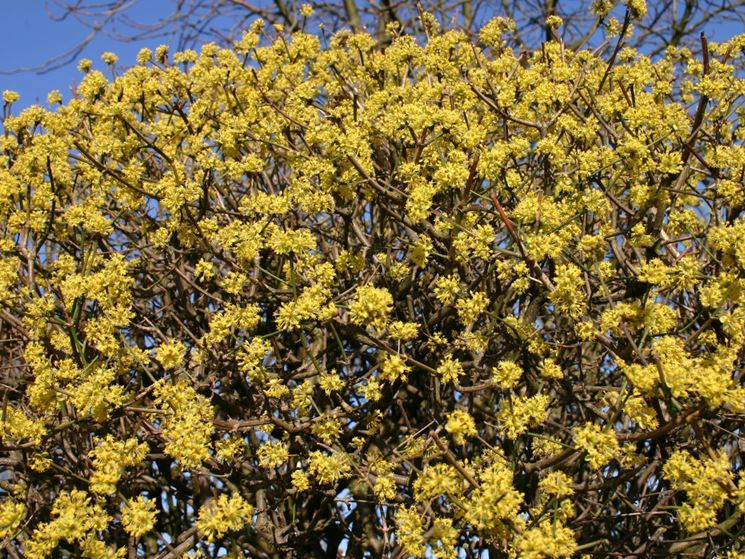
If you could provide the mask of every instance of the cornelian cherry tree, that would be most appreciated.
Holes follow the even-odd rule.
[[[384,44],[391,38],[386,26],[393,22],[401,31],[418,36],[425,35],[420,14],[425,10],[447,27],[462,30],[470,37],[477,36],[478,28],[494,16],[510,17],[515,23],[506,43],[526,49],[539,48],[542,41],[552,37],[555,29],[548,23],[550,16],[560,16],[564,22],[557,33],[570,48],[596,44],[599,29],[621,28],[625,4],[619,0],[503,0],[496,2],[481,0],[309,0],[304,3],[291,0],[162,0],[157,8],[168,11],[166,16],[157,17],[136,0],[44,0],[45,11],[52,21],[74,20],[89,30],[84,39],[74,44],[62,45],[62,52],[34,67],[13,70],[0,68],[0,74],[53,69],[73,62],[100,34],[116,41],[138,43],[166,37],[180,48],[188,48],[209,41],[226,44],[239,37],[252,20],[260,17],[270,24],[281,24],[288,32],[324,28],[332,33],[347,27],[355,31],[367,31]],[[666,46],[687,47],[698,53],[698,37],[701,31],[744,28],[745,24],[745,0],[658,0],[636,10],[633,36],[627,37],[626,45],[643,48],[645,53],[661,54]]]
[[[594,51],[570,49],[555,37],[527,55],[507,47],[513,22],[494,18],[472,40],[461,31],[443,30],[424,12],[425,42],[388,27],[392,40],[384,46],[365,33],[340,32],[329,38],[264,29],[259,21],[229,50],[208,43],[198,52],[141,51],[138,65],[120,74],[109,52],[110,78],[83,61],[84,77],[70,103],[51,93],[48,106],[13,112],[14,92],[5,91],[4,135],[0,141],[0,391],[0,546],[9,558],[345,557],[745,557],[743,454],[745,313],[744,81],[745,35],[718,45],[701,41],[702,59],[674,46],[652,60],[623,44],[644,2],[631,0],[622,32]],[[559,30],[562,20],[552,15],[546,25]]]

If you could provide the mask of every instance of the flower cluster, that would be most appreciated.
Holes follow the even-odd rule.
[[[0,465],[0,538],[13,558],[163,556],[191,552],[211,557],[274,556],[466,557],[491,555],[538,558],[741,554],[745,407],[745,111],[745,36],[701,45],[702,57],[681,46],[649,55],[630,47],[632,24],[648,10],[643,0],[593,2],[597,21],[587,37],[603,35],[609,42],[595,50],[562,42],[563,32],[582,23],[553,12],[544,23],[541,49],[514,48],[522,26],[503,17],[490,20],[475,34],[449,28],[432,14],[420,14],[421,41],[389,24],[383,41],[354,30],[309,32],[310,7],[287,16],[288,31],[256,22],[229,48],[207,43],[198,50],[143,49],[127,71],[113,53],[79,64],[84,75],[72,99],[19,110],[17,94],[5,91],[0,142]]]

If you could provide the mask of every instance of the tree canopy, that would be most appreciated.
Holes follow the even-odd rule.
[[[616,0],[502,0],[498,2],[483,0],[309,0],[305,2],[294,0],[162,0],[157,5],[165,14],[158,18],[138,0],[44,0],[47,15],[54,21],[74,20],[89,31],[83,39],[71,45],[64,45],[59,54],[32,67],[3,70],[0,74],[22,71],[46,71],[66,65],[75,60],[102,34],[118,41],[139,43],[162,39],[180,49],[193,48],[207,41],[228,45],[239,38],[254,19],[260,17],[270,24],[281,24],[288,32],[350,29],[356,32],[366,31],[383,43],[388,41],[387,25],[394,22],[401,31],[420,37],[425,35],[421,13],[428,12],[447,28],[457,28],[473,39],[481,27],[494,16],[508,17],[516,23],[505,44],[527,50],[540,49],[541,42],[552,38],[555,30],[548,22],[551,15],[562,18],[563,24],[558,31],[560,39],[573,50],[587,44],[595,48],[603,39],[603,30],[621,27],[627,2]],[[745,28],[745,0],[656,0],[636,13],[633,35],[626,39],[627,45],[655,54],[661,54],[667,46],[686,47],[699,55],[699,33]]]
[[[634,20],[647,12],[642,0],[629,0],[623,21],[604,29],[607,41],[593,49],[565,45],[558,14],[545,20],[552,36],[533,51],[511,48],[516,22],[497,16],[473,34],[443,28],[426,10],[419,15],[424,37],[418,41],[391,21],[385,42],[363,32],[309,33],[255,23],[230,49],[207,43],[199,50],[142,49],[136,66],[120,72],[114,53],[103,53],[109,76],[82,60],[83,79],[68,104],[52,91],[47,109],[34,105],[14,115],[14,92],[4,92],[4,134],[0,140],[0,465],[0,550],[15,558],[337,557],[542,558],[583,557],[745,557],[745,479],[743,471],[745,308],[745,80],[745,34],[717,45],[700,37],[700,57],[677,45],[652,58],[627,45]]]

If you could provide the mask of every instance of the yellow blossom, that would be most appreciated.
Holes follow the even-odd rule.
[[[175,369],[183,364],[186,349],[184,344],[177,340],[169,340],[169,341],[159,345],[156,351],[156,359],[160,362],[164,369]]]
[[[477,432],[473,417],[467,412],[463,410],[455,410],[448,415],[448,419],[445,428],[453,437],[454,442],[457,444],[465,444],[465,438],[476,434]]]
[[[141,537],[152,530],[154,526],[157,514],[154,501],[145,498],[141,496],[135,499],[128,500],[122,513],[122,523],[126,532],[135,538]]]
[[[586,459],[592,468],[597,469],[601,467],[620,454],[620,447],[617,439],[613,431],[603,431],[599,425],[592,423],[587,423],[575,430],[574,439],[577,446],[586,452]]]
[[[371,286],[363,286],[358,289],[354,300],[350,303],[350,317],[353,323],[360,325],[373,327],[377,330],[381,330],[385,325],[392,310],[393,300],[389,292],[384,288],[378,288]]]
[[[494,382],[503,389],[507,390],[513,387],[520,379],[523,373],[521,367],[512,361],[506,360],[499,362],[497,366],[493,368],[492,377]]]
[[[447,356],[439,365],[437,368],[437,372],[444,383],[453,382],[457,382],[460,377],[464,374],[463,368],[460,362],[452,358],[452,356]]]
[[[269,442],[260,446],[258,451],[259,461],[263,467],[271,468],[275,468],[287,461],[289,454],[289,449],[287,443],[277,442]]]
[[[139,465],[146,457],[148,450],[147,444],[138,442],[134,437],[120,442],[108,434],[89,454],[94,466],[94,470],[90,480],[92,492],[100,494],[113,494],[116,490],[116,486],[122,474],[126,468]]]
[[[351,467],[349,462],[349,458],[345,453],[335,452],[330,455],[325,454],[320,451],[312,451],[309,456],[308,466],[310,473],[314,475],[320,483],[332,483],[349,476],[351,471]]]
[[[251,521],[254,509],[240,494],[234,493],[229,497],[222,493],[217,499],[211,500],[200,508],[196,525],[200,533],[204,534],[209,543],[222,536],[227,532],[240,530]]]

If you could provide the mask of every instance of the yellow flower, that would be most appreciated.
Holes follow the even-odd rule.
[[[223,493],[217,499],[211,500],[200,508],[196,524],[198,531],[206,536],[208,542],[212,542],[216,539],[222,537],[226,532],[240,530],[251,521],[254,509],[252,505],[245,501],[239,493],[234,493],[229,497]]]
[[[393,302],[391,294],[384,288],[378,288],[367,285],[359,288],[354,299],[350,304],[350,318],[353,323],[374,328],[381,331],[384,327],[392,310]]]
[[[435,287],[434,292],[435,297],[442,303],[445,305],[451,305],[455,300],[460,288],[458,279],[456,275],[451,275],[439,278]]]
[[[0,438],[8,442],[17,443],[25,440],[29,440],[38,445],[47,431],[43,422],[39,420],[35,420],[29,417],[21,411],[11,406],[6,406],[0,413]]]
[[[118,554],[121,558],[121,552],[115,555],[99,538],[99,533],[105,530],[110,520],[110,516],[106,513],[101,503],[92,501],[89,495],[82,491],[75,489],[68,493],[61,493],[54,501],[51,511],[51,519],[47,522],[40,523],[25,543],[25,556],[31,559],[44,559],[50,556],[60,543],[64,541],[83,548],[84,557],[105,557],[114,559]],[[95,542],[99,543],[96,555],[90,553]]]
[[[3,99],[6,104],[12,104],[20,99],[20,95],[16,91],[8,90],[3,90]]]
[[[403,549],[408,556],[423,557],[425,550],[424,527],[422,521],[422,517],[415,507],[405,507],[403,506],[398,509],[396,516],[396,538]]]
[[[145,443],[139,443],[135,437],[121,441],[114,439],[112,435],[107,435],[89,454],[94,466],[94,470],[90,480],[91,491],[100,494],[113,494],[116,490],[116,485],[126,468],[139,465],[146,457],[149,446]]]
[[[562,18],[554,14],[553,14],[546,18],[546,25],[552,28],[557,28],[563,25],[563,23],[564,23]]]
[[[139,538],[152,530],[154,526],[157,514],[154,501],[145,498],[142,495],[135,500],[127,500],[122,515],[122,523],[125,531],[134,538]]]
[[[78,66],[78,70],[84,73],[85,73],[89,72],[91,68],[93,63],[90,59],[84,58],[79,61]]]
[[[560,366],[557,364],[553,358],[547,358],[542,360],[539,366],[539,370],[542,376],[548,379],[561,380],[564,376]]]
[[[443,495],[459,496],[466,486],[466,482],[458,471],[451,465],[441,463],[426,467],[414,482],[415,501],[425,503],[430,499]]]
[[[404,377],[411,370],[409,366],[408,367],[400,354],[382,354],[380,367],[381,373],[381,378],[389,382],[394,382],[400,378]]]
[[[208,400],[199,394],[185,382],[180,382],[173,384],[160,381],[155,387],[156,404],[164,408],[164,417],[162,423],[162,431],[166,439],[165,452],[180,461],[184,468],[197,468],[209,455],[208,446],[213,430],[214,411]]]
[[[444,383],[457,382],[458,380],[464,373],[463,367],[459,361],[453,359],[452,356],[447,356],[439,365],[436,370]]]
[[[393,339],[401,341],[406,341],[415,339],[418,336],[419,326],[416,322],[406,322],[396,321],[390,324],[389,331],[390,335]]]
[[[509,465],[502,457],[494,453],[487,453],[483,457],[483,464],[477,473],[478,487],[472,491],[467,500],[465,513],[466,519],[480,531],[495,534],[504,533],[505,525],[513,523],[519,526],[520,520],[518,514],[523,501],[523,495],[513,487],[513,475]]]
[[[114,65],[119,59],[118,57],[115,53],[111,52],[105,52],[101,54],[101,60],[108,65]]]
[[[330,372],[325,372],[321,373],[319,383],[323,391],[328,395],[329,395],[333,392],[341,390],[344,385],[344,381],[338,374],[335,369]]]
[[[453,437],[454,442],[459,445],[464,444],[466,436],[467,437],[475,435],[477,431],[474,419],[469,413],[463,410],[455,410],[448,415],[448,419],[445,428]]]
[[[549,297],[559,311],[563,312],[573,319],[578,319],[582,314],[584,307],[584,302],[585,296],[581,289],[583,285],[581,271],[577,266],[571,265],[558,265],[555,281],[555,288]]]
[[[532,397],[515,397],[510,400],[503,403],[503,407],[497,415],[500,425],[499,430],[505,434],[509,439],[514,439],[528,431],[528,429],[537,425],[546,417],[549,403],[549,396],[542,394],[538,394]]]
[[[0,503],[0,538],[11,538],[25,517],[26,509],[24,504],[5,497]]]
[[[164,369],[174,369],[181,366],[184,360],[186,349],[185,345],[181,342],[177,340],[170,340],[160,345],[159,345],[156,351],[156,359],[160,362]]]
[[[459,316],[462,322],[467,325],[475,321],[487,308],[489,301],[485,293],[481,292],[475,292],[467,299],[461,299],[457,301],[456,306]]]
[[[330,455],[326,455],[320,451],[314,451],[309,454],[308,465],[309,471],[322,483],[332,483],[350,476],[351,470],[350,459],[345,453],[335,452]]]
[[[591,423],[586,423],[575,430],[574,438],[576,446],[586,452],[586,459],[592,468],[597,469],[601,467],[611,460],[619,456],[620,452],[620,447],[617,439],[613,431],[603,431],[599,425]]]
[[[515,545],[515,549],[518,553],[514,556],[523,559],[561,559],[574,556],[577,546],[573,531],[559,523],[552,522],[548,520],[542,520],[537,527],[529,529],[519,536]]]
[[[497,366],[492,371],[492,379],[498,386],[505,390],[512,388],[520,379],[523,373],[522,368],[512,361],[505,360],[499,362]]]
[[[307,491],[310,487],[310,482],[306,473],[301,470],[294,470],[291,476],[293,486],[299,491]]]
[[[546,494],[559,497],[567,497],[575,493],[571,486],[572,484],[572,479],[563,472],[559,471],[548,472],[544,478],[539,481],[539,489]]]
[[[333,444],[340,435],[342,431],[342,424],[339,418],[330,414],[324,414],[316,419],[313,423],[311,430],[312,434],[320,439],[327,444]]]
[[[682,450],[675,451],[666,462],[663,468],[663,473],[671,482],[674,488],[685,492],[689,502],[684,504],[679,511],[679,520],[690,533],[695,533],[715,526],[717,512],[727,500],[728,495],[726,487],[733,481],[733,475],[730,469],[730,460],[726,451],[723,449],[713,457],[707,457],[700,460],[693,457],[689,452]]]
[[[268,442],[259,447],[258,451],[259,461],[262,466],[268,468],[274,468],[278,467],[287,461],[289,454],[289,445],[281,442]]]

